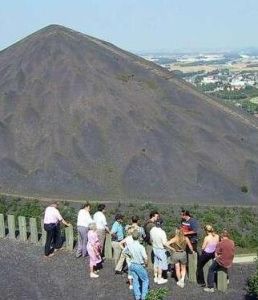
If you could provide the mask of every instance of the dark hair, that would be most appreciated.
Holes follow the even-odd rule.
[[[116,221],[120,219],[123,219],[123,215],[119,213],[117,215],[116,213],[115,219]]]
[[[132,220],[131,218],[132,222],[133,223],[137,223],[139,221],[139,217],[137,216],[132,216]]]
[[[181,212],[184,216],[188,216],[191,217],[191,215],[189,211],[184,209],[182,209]]]
[[[221,237],[225,237],[229,238],[229,234],[228,230],[224,228],[221,233],[221,235],[220,233]]]
[[[105,209],[106,205],[104,204],[99,204],[98,207],[98,211],[103,211]]]
[[[82,209],[87,208],[85,207],[90,207],[91,206],[89,202],[87,202],[83,204],[81,208]]]
[[[149,216],[151,220],[151,218],[152,218],[157,214],[159,214],[158,211],[154,210],[156,211],[151,211]]]
[[[155,222],[156,227],[162,227],[163,225],[163,221],[164,220],[160,219],[159,220]]]

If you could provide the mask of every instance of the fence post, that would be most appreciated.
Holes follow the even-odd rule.
[[[218,270],[217,275],[217,289],[220,291],[225,292],[227,289],[228,282],[227,275],[227,271],[225,270]]]
[[[16,238],[15,233],[15,220],[14,215],[9,215],[7,216],[8,228],[8,238],[13,239],[15,239]]]
[[[26,218],[23,216],[18,216],[18,220],[19,234],[19,240],[24,242],[27,241],[27,233]]]
[[[106,234],[106,236],[104,248],[104,254],[106,259],[110,259],[114,258],[112,256],[112,251],[111,236],[110,234]]]
[[[44,222],[45,221],[41,220],[41,242],[42,246],[45,246],[46,240],[46,231],[44,229]]]
[[[197,282],[196,276],[197,266],[197,253],[192,253],[194,254],[188,254],[188,273],[189,281],[195,283]]]
[[[153,270],[153,250],[152,245],[150,245],[147,243],[145,243],[145,247],[148,259],[147,262],[147,267],[149,270]]]
[[[0,214],[0,238],[4,238],[5,236],[5,228],[4,215],[2,214]]]
[[[65,230],[65,243],[66,249],[72,251],[73,249],[74,242],[73,227],[71,224],[70,226],[66,227]]]
[[[204,278],[206,285],[207,286],[208,286],[207,284],[208,272],[211,265],[213,261],[211,258],[204,266],[203,268]]]
[[[37,223],[36,218],[31,218],[29,219],[30,231],[30,242],[33,243],[38,243],[38,236]]]

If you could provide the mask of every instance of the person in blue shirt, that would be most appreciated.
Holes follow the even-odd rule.
[[[111,231],[112,244],[114,261],[115,261],[115,265],[117,265],[119,259],[122,251],[122,249],[119,242],[123,240],[125,236],[123,222],[123,215],[119,214],[118,213],[115,217],[115,221],[112,226]],[[121,274],[121,272],[116,272],[116,274]]]

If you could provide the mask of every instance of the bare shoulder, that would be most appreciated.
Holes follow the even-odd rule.
[[[171,238],[168,242],[170,243],[173,243],[177,241],[176,237]]]

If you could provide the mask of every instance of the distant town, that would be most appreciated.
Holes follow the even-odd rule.
[[[235,52],[205,53],[144,53],[141,56],[148,60],[152,61],[174,72],[180,77],[197,87],[201,91],[220,99],[228,104],[238,107],[257,117],[258,117],[258,49],[250,49],[248,50]]]

